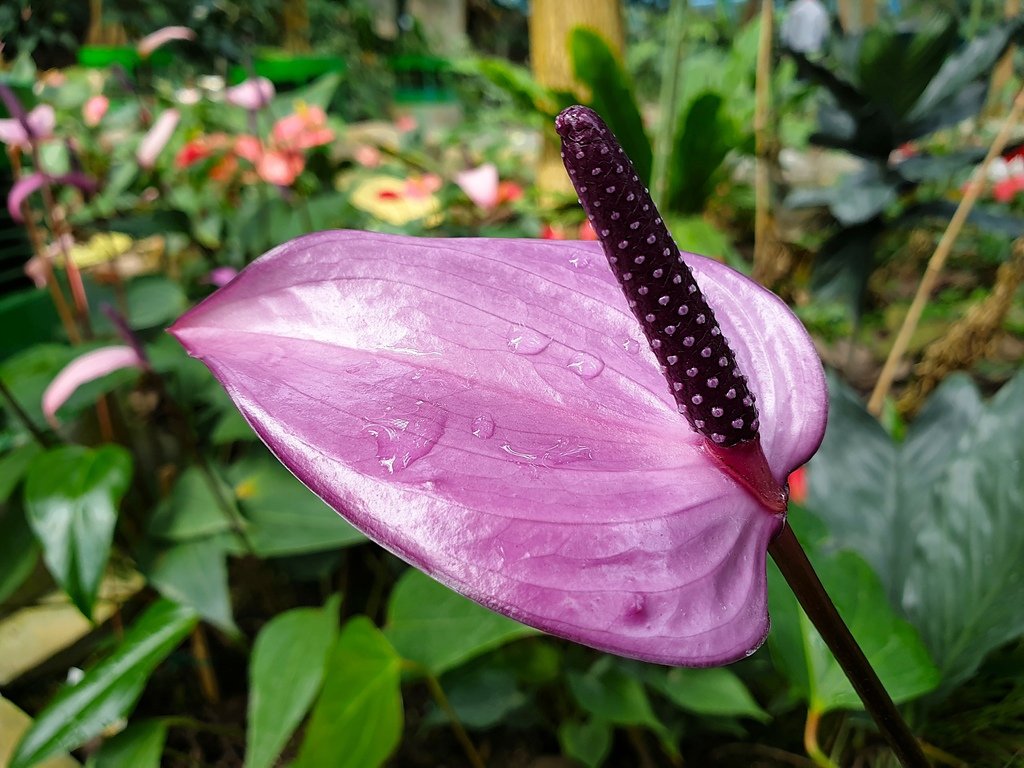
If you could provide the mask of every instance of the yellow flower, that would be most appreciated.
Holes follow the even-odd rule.
[[[352,205],[382,221],[395,226],[401,226],[417,220],[424,220],[428,226],[436,226],[442,219],[440,202],[430,189],[434,185],[421,183],[418,179],[404,180],[387,176],[373,176],[359,183],[352,192],[351,201]]]
[[[132,248],[133,242],[131,237],[123,233],[112,232],[94,234],[86,243],[77,243],[69,249],[68,255],[75,265],[83,269],[106,263],[126,253]]]

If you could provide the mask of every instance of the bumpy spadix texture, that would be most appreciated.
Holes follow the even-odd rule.
[[[757,649],[767,631],[765,560],[767,543],[783,523],[727,474],[684,420],[597,243],[478,239],[421,239],[354,232],[325,232],[292,241],[267,254],[175,324],[171,332],[218,377],[250,423],[287,467],[351,522],[390,550],[471,598],[535,627],[605,650],[650,661],[695,666],[729,662]],[[782,302],[740,275],[712,261],[693,256],[689,262],[761,401],[761,442],[772,474],[779,483],[814,452],[823,435],[826,407],[823,373],[808,336]]]
[[[562,139],[562,158],[568,173],[634,313],[661,364],[679,408],[693,428],[717,444],[727,447],[757,438],[759,422],[753,395],[712,310],[633,166],[609,128],[593,110],[579,105],[565,109],[556,119],[556,128]]]

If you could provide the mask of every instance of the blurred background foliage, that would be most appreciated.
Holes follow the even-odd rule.
[[[11,140],[0,167],[9,202],[0,223],[0,766],[308,766],[895,765],[846,681],[774,571],[770,573],[773,630],[765,649],[729,669],[673,670],[618,659],[536,633],[458,597],[364,540],[274,461],[207,372],[162,332],[180,313],[267,249],[304,232],[341,226],[427,236],[594,237],[565,182],[545,178],[553,114],[577,100],[601,110],[645,175],[682,249],[716,257],[768,284],[790,303],[812,333],[831,372],[832,410],[823,450],[793,480],[792,524],[870,659],[939,765],[1009,766],[1024,756],[1024,551],[1020,361],[1024,352],[1024,125],[1011,125],[898,367],[895,387],[877,414],[864,407],[921,276],[1022,85],[1020,8],[1014,0],[833,2],[831,42],[816,55],[791,52],[778,36],[767,70],[757,70],[763,11],[759,2],[425,2],[107,0],[73,4],[11,0],[0,6],[1,84],[26,110],[53,109],[53,127],[22,146]],[[70,363],[106,346],[132,344],[135,364],[91,372],[55,407],[44,406],[43,392]],[[272,83],[270,97],[248,107],[230,87],[260,76]],[[135,43],[160,27],[192,29],[146,56]],[[759,80],[772,108],[757,110]],[[47,183],[23,195],[35,173]],[[610,22],[593,27],[600,5]]]

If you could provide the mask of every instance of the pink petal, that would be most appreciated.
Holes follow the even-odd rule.
[[[142,38],[136,45],[136,50],[141,57],[146,58],[152,54],[158,48],[172,41],[193,41],[196,36],[195,32],[186,26],[169,26],[160,29]]]
[[[81,385],[123,368],[134,367],[142,367],[142,362],[135,350],[129,346],[111,346],[94,350],[77,358],[67,365],[48,385],[42,397],[42,411],[50,425],[57,426],[56,412]]]
[[[56,119],[54,108],[48,104],[40,104],[31,110],[27,115],[26,120],[32,133],[32,137],[37,141],[49,138],[53,135]]]
[[[471,170],[464,171],[456,174],[455,179],[457,184],[474,204],[485,210],[491,210],[497,205],[499,194],[499,178],[497,168],[492,164],[488,163]]]
[[[171,332],[210,368],[263,439],[296,475],[355,525],[387,548],[474,600],[538,628],[602,649],[650,661],[699,666],[733,661],[757,649],[768,630],[764,561],[768,542],[782,523],[722,472],[676,409],[661,373],[596,243],[477,239],[420,239],[354,232],[327,232],[300,238],[273,250],[177,322]],[[714,261],[691,256],[691,264],[759,397],[762,445],[773,473],[781,482],[815,450],[823,434],[827,399],[821,366],[805,331],[780,299]]]
[[[252,111],[261,109],[269,104],[275,93],[274,87],[271,81],[263,77],[249,79],[225,91],[225,100],[230,104]]]
[[[140,166],[147,169],[153,168],[159,156],[167,144],[174,132],[180,119],[180,113],[175,109],[171,108],[163,111],[145,135],[140,143],[135,156]]]
[[[48,178],[45,174],[36,172],[22,177],[16,181],[9,191],[7,199],[7,207],[10,217],[15,221],[20,223],[24,221],[22,213],[22,207],[25,201],[45,184]]]
[[[87,100],[83,106],[82,111],[84,123],[89,127],[94,127],[98,125],[109,109],[109,99],[103,95],[94,95]]]
[[[22,122],[16,118],[5,118],[0,120],[0,142],[9,146],[18,147],[26,150],[30,147],[28,135]]]

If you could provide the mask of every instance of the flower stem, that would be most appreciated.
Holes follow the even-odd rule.
[[[1,378],[0,381],[0,400],[5,401],[15,416],[43,449],[51,448],[51,442],[47,436],[33,421]]]
[[[804,744],[805,750],[814,763],[822,768],[837,768],[837,766],[821,748],[818,741],[818,727],[820,723],[821,712],[813,707],[809,708],[805,723],[804,736]]]
[[[454,710],[437,678],[431,672],[425,671],[425,681],[432,696],[449,718],[452,729],[469,762],[473,768],[486,768],[483,760]]]
[[[820,581],[791,527],[787,525],[769,546],[769,552],[793,591],[804,611],[843,670],[862,701],[904,768],[929,768],[930,765],[917,741],[839,614]]]

